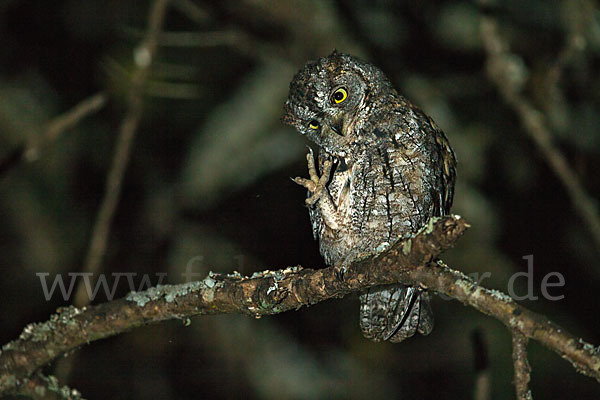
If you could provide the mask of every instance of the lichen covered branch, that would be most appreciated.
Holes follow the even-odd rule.
[[[594,378],[600,383],[600,347],[596,347],[570,334],[562,328],[542,315],[533,312],[519,305],[509,296],[501,292],[484,288],[478,285],[475,281],[458,271],[454,270],[440,262],[414,268],[409,274],[409,281],[419,282],[437,291],[457,300],[499,320],[513,332],[538,341],[570,362],[578,372]]]
[[[257,317],[293,310],[379,284],[392,283],[408,279],[407,272],[419,265],[429,262],[455,243],[468,226],[464,219],[453,215],[433,220],[416,236],[391,248],[384,254],[374,259],[366,259],[349,268],[344,281],[337,280],[333,267],[317,270],[292,267],[277,271],[264,271],[247,278],[237,274],[223,275],[209,274],[204,280],[177,285],[161,285],[139,293],[132,292],[125,298],[95,306],[79,308],[74,307],[62,308],[46,322],[27,326],[18,339],[3,346],[0,356],[0,394],[16,390],[23,380],[57,357],[82,345],[127,331],[139,326],[174,318],[183,319],[202,314],[243,313]]]
[[[290,267],[277,271],[264,271],[245,278],[238,273],[226,275],[209,274],[204,280],[177,285],[161,285],[139,293],[132,292],[124,298],[95,306],[80,308],[70,307],[61,309],[46,322],[27,326],[18,339],[3,346],[0,356],[0,394],[16,391],[23,382],[43,366],[65,353],[87,343],[121,333],[143,325],[171,319],[185,319],[202,314],[241,313],[257,317],[293,310],[377,285],[394,283],[419,284],[456,299],[502,321],[512,332],[539,341],[569,361],[582,373],[600,380],[600,350],[572,336],[545,318],[518,305],[507,295],[480,287],[473,280],[435,260],[445,250],[452,246],[469,226],[463,219],[457,216],[447,216],[434,219],[411,239],[400,242],[380,255],[363,259],[349,266],[341,282],[337,277],[333,267],[317,270]]]

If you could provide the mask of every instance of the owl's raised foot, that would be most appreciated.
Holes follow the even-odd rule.
[[[294,182],[308,189],[313,194],[305,200],[306,204],[310,206],[314,205],[320,198],[324,192],[329,179],[332,164],[330,160],[324,162],[321,176],[318,175],[315,164],[314,156],[311,150],[306,156],[308,164],[309,175],[309,179],[298,177],[292,179]]]

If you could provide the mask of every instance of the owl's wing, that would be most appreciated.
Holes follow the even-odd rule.
[[[432,216],[438,216],[448,214],[452,204],[456,174],[455,168],[456,164],[455,156],[444,134],[429,117],[416,107],[411,105],[409,110],[403,109],[399,119],[394,122],[381,123],[374,131],[377,145],[375,154],[380,162],[376,164],[381,170],[382,179],[378,182],[380,190],[387,194],[394,192],[395,203],[389,202],[387,207],[388,217],[396,209],[410,224],[407,232],[406,224],[391,225],[391,231],[398,237],[413,233]],[[388,340],[392,342],[400,342],[418,332],[425,335],[429,334],[433,328],[433,315],[430,304],[429,294],[418,288],[401,285],[388,285],[369,289],[360,296],[361,305],[360,324],[364,335],[373,340]]]
[[[436,144],[438,147],[439,160],[438,161],[438,168],[441,172],[440,177],[440,184],[433,196],[435,200],[436,206],[434,210],[434,215],[439,216],[449,214],[453,201],[455,181],[456,181],[456,158],[447,138],[443,132],[435,123],[431,118],[427,116],[429,124],[433,130]]]
[[[454,189],[456,177],[456,157],[445,134],[432,119],[419,108],[410,102],[406,102],[412,118],[406,116],[407,108],[401,108],[400,136],[406,139],[406,144],[396,138],[394,127],[389,123],[383,125],[379,135],[375,132],[376,136],[389,147],[390,143],[401,150],[396,153],[399,158],[410,164],[415,155],[427,155],[425,162],[428,176],[421,176],[430,186],[433,208],[430,215],[423,215],[427,219],[432,216],[439,216],[448,214],[453,203]],[[393,164],[399,161],[392,161]],[[408,157],[408,153],[413,154]]]

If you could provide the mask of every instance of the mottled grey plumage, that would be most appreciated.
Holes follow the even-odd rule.
[[[310,179],[296,178],[296,182],[309,189],[308,206],[315,238],[319,240],[321,253],[327,263],[343,271],[345,266],[360,258],[381,252],[400,239],[408,237],[418,231],[430,217],[448,213],[452,202],[455,177],[455,157],[444,134],[427,115],[399,94],[380,70],[351,56],[335,53],[306,65],[292,80],[283,120],[319,146],[318,172],[311,152],[307,155]],[[360,323],[364,335],[370,339],[398,342],[419,332],[426,335],[433,329],[433,318],[427,293],[417,288],[400,285],[375,287],[361,294]]]

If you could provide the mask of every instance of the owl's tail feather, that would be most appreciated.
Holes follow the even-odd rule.
[[[430,304],[430,298],[428,293],[418,288],[398,284],[394,285],[379,286],[369,289],[360,295],[360,326],[365,337],[375,341],[388,340],[395,343],[400,342],[418,332],[424,335],[428,335],[432,331],[434,323],[433,315]]]

